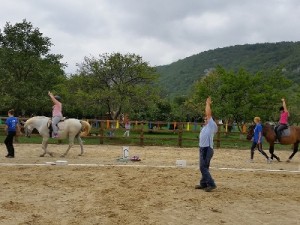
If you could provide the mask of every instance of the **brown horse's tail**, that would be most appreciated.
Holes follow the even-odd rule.
[[[81,120],[80,121],[82,125],[82,127],[80,135],[82,137],[88,136],[89,135],[91,128],[91,126],[87,121]]]

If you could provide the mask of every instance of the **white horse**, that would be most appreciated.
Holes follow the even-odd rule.
[[[65,157],[70,149],[74,144],[74,138],[76,137],[79,143],[81,148],[81,152],[79,156],[83,155],[84,152],[83,147],[83,143],[80,136],[86,136],[89,134],[91,127],[89,123],[85,121],[76,119],[70,119],[72,118],[59,122],[57,126],[59,127],[58,134],[58,139],[64,139],[69,138],[69,145],[65,153],[60,156]],[[24,128],[26,137],[27,135],[29,138],[34,128],[38,130],[39,134],[43,137],[42,146],[44,153],[39,156],[44,157],[47,153],[51,156],[53,156],[53,153],[47,150],[48,140],[50,137],[50,133],[49,124],[51,123],[51,119],[49,117],[41,116],[36,116],[29,119],[25,122]]]

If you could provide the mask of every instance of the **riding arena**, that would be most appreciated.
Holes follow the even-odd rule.
[[[41,144],[35,144],[15,143],[16,158],[12,159],[1,157],[0,183],[1,187],[0,214],[0,224],[137,224],[277,224],[299,224],[300,180],[300,158],[297,154],[290,163],[286,161],[267,163],[265,159],[256,152],[253,163],[248,162],[250,150],[230,149],[221,148],[215,149],[214,157],[211,163],[211,172],[215,179],[218,188],[208,193],[201,190],[195,190],[194,186],[199,182],[198,147],[189,148],[154,146],[127,146],[129,155],[124,159],[124,146],[118,145],[84,145],[85,152],[82,156],[78,155],[80,146],[76,143],[65,158],[60,158],[69,144],[48,144],[54,156],[39,157],[41,152]],[[288,159],[291,151],[276,151],[281,159]],[[141,161],[130,161],[132,156],[138,156]],[[3,156],[5,151],[5,145],[1,144]],[[186,163],[178,165],[178,161]]]

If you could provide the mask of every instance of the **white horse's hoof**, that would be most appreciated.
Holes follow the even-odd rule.
[[[292,161],[289,159],[285,162],[289,162],[288,163]]]

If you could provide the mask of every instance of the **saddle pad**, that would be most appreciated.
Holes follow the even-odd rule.
[[[282,136],[289,136],[291,132],[290,131],[290,127],[288,127],[288,128],[283,130],[282,133],[281,137]]]

